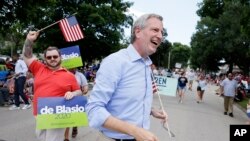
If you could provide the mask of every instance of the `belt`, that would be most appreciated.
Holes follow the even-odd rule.
[[[134,139],[116,139],[112,138],[116,141],[137,141]]]
[[[23,75],[18,75],[20,76],[15,77],[15,79],[16,79],[23,77],[27,77]]]

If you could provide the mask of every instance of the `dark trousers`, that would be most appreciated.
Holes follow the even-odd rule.
[[[29,104],[28,98],[24,95],[24,86],[26,81],[26,77],[25,76],[21,76],[15,79],[15,87],[14,94],[15,104],[18,108],[20,104],[20,100],[19,98],[20,96],[23,100],[25,104]]]
[[[3,106],[5,102],[8,102],[9,93],[8,88],[2,87],[0,89],[0,107],[2,104]]]

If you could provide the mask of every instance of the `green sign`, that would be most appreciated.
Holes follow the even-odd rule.
[[[66,114],[45,114],[37,116],[37,129],[43,129],[60,128],[72,127],[81,126],[88,126],[88,122],[86,113],[68,113]]]

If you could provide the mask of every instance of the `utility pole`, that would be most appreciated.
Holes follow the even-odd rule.
[[[13,47],[11,45],[11,54],[10,56],[12,59],[13,55]]]
[[[171,54],[169,50],[168,59],[168,69],[170,69],[170,64]]]

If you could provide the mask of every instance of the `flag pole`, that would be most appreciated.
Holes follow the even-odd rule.
[[[162,101],[158,90],[158,88],[156,85],[157,90],[156,93],[158,97],[160,104],[161,109],[163,113],[165,113],[165,109],[164,109]],[[167,120],[164,124],[163,122],[163,128],[165,124],[167,126],[164,128],[167,128],[168,133],[170,137],[174,137],[175,136],[171,131],[169,127]],[[154,82],[154,76],[152,73],[153,79]]]
[[[163,122],[163,127],[165,123],[167,130],[170,137],[174,137],[175,136],[171,131],[169,127],[169,125],[167,121],[164,123]],[[162,110],[163,114],[165,111],[165,110],[163,106],[163,104],[159,93],[157,90],[156,94],[158,95],[159,103],[160,101],[160,106]]]
[[[60,21],[60,20],[47,26],[37,31],[38,32],[40,32],[54,25],[59,23]]]
[[[38,32],[40,32],[54,25],[59,23],[61,20],[59,20],[55,22],[37,31]],[[73,14],[72,15],[72,16],[77,14],[77,12]]]

